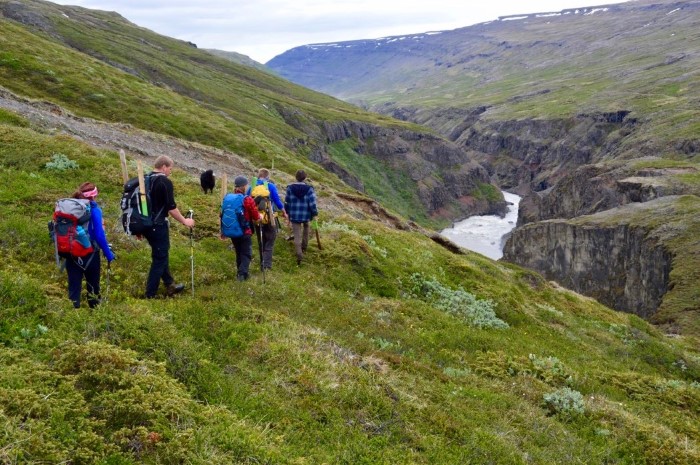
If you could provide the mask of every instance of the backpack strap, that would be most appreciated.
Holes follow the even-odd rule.
[[[147,198],[150,204],[151,192],[154,184],[150,178],[156,178],[161,176],[165,176],[163,173],[151,171],[147,176],[146,174],[144,181],[146,185],[145,187]],[[159,217],[163,212],[165,206],[160,207],[162,208],[154,215],[151,211],[151,217],[154,223],[155,224]]]

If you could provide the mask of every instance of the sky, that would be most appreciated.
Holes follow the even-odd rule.
[[[623,1],[607,0],[507,0],[468,1],[464,0],[52,0],[56,3],[117,12],[133,23],[167,36],[195,43],[199,48],[211,48],[242,53],[263,64],[275,56],[299,45],[366,39],[443,30],[450,30],[496,19],[500,16],[542,12],[555,12],[564,9],[618,3]]]

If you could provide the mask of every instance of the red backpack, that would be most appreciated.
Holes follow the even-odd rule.
[[[83,199],[66,198],[56,201],[52,224],[50,227],[58,255],[65,258],[81,258],[91,254],[94,250],[89,234],[89,223],[91,216],[89,200]]]

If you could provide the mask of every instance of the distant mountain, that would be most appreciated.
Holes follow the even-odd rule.
[[[214,49],[202,49],[212,54],[232,61],[236,63],[256,68],[264,71],[268,69],[262,64],[254,60],[246,55],[231,51],[226,51]]]
[[[671,195],[700,196],[700,1],[642,0],[617,4],[511,16],[455,30],[297,47],[274,58],[266,65],[292,81],[401,119],[427,125],[456,143],[487,168],[494,183],[525,196],[520,205],[520,225],[558,219],[585,222],[587,215]],[[700,328],[700,292],[698,286],[700,271],[700,246],[682,231],[699,228],[692,208],[686,212],[686,219],[656,238],[677,268],[690,270],[693,277],[681,292],[676,284],[687,281],[679,270],[661,281],[660,302],[642,310],[637,300],[619,297],[622,288],[639,285],[631,275],[625,285],[606,294],[590,284],[592,279],[572,278],[570,269],[587,266],[577,261],[575,244],[553,233],[513,234],[520,248],[512,248],[508,259],[533,267],[575,289],[609,302],[619,309],[652,316],[657,322],[669,322],[682,314],[686,328]],[[634,256],[631,243],[604,240],[607,258],[620,246]],[[608,265],[606,283],[629,271],[625,266]],[[650,233],[661,219],[649,214],[641,228]],[[554,241],[561,244],[558,253],[546,248]],[[550,252],[527,258],[536,249]]]

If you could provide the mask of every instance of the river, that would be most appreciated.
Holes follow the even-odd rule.
[[[503,192],[505,200],[510,203],[507,214],[503,219],[495,215],[473,216],[456,223],[450,228],[443,230],[441,234],[460,246],[479,253],[495,260],[502,257],[505,236],[516,226],[518,217],[518,208],[521,197],[507,192]]]

